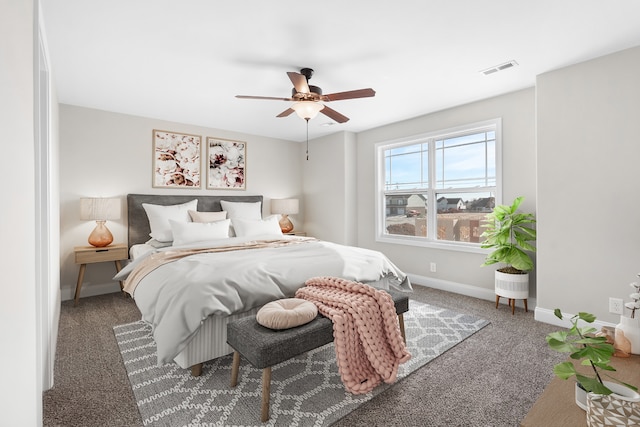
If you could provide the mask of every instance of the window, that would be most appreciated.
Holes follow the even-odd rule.
[[[378,207],[377,212],[378,240],[424,246],[440,245],[469,250],[479,249],[482,221],[499,200],[500,172],[501,120],[495,119],[490,121],[418,136],[401,140],[377,144],[377,183]]]

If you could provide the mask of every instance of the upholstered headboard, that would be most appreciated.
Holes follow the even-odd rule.
[[[194,199],[198,199],[198,211],[206,212],[221,211],[221,200],[236,202],[263,202],[263,196],[259,195],[249,196],[227,196],[219,195],[215,196],[205,195],[159,195],[127,194],[128,241],[128,246],[130,249],[132,245],[144,243],[150,239],[149,234],[151,232],[147,216],[142,204],[147,203],[159,205],[172,205],[185,203]]]

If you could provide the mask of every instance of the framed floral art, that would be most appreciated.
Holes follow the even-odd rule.
[[[153,187],[166,188],[199,188],[201,184],[201,136],[158,130],[153,130]]]
[[[246,190],[246,142],[211,137],[207,137],[207,156],[208,162],[207,185],[207,189],[221,189]]]

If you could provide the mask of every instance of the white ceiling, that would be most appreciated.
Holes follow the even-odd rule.
[[[305,122],[294,114],[282,119],[274,117],[291,105],[287,101],[239,100],[234,95],[289,97],[292,85],[285,72],[307,67],[316,70],[310,83],[321,87],[325,94],[370,87],[376,91],[376,97],[332,102],[327,105],[351,118],[347,123],[327,125],[331,120],[321,114],[309,123],[309,138],[341,131],[357,132],[477,100],[533,86],[536,75],[640,44],[640,0],[410,0],[382,1],[360,0],[276,1],[256,0],[41,0],[49,55],[59,102],[69,104],[302,142],[306,135]],[[485,77],[480,70],[514,60],[520,65]]]

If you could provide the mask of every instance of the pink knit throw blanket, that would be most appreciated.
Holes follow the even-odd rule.
[[[312,301],[317,307],[320,313],[332,320],[334,332],[334,341],[338,366],[342,381],[349,392],[356,394],[363,394],[369,392],[383,381],[387,383],[395,383],[399,364],[408,361],[411,356],[407,350],[401,334],[393,300],[388,293],[364,284],[333,277],[316,277],[306,281],[306,286],[296,291],[296,297]]]

